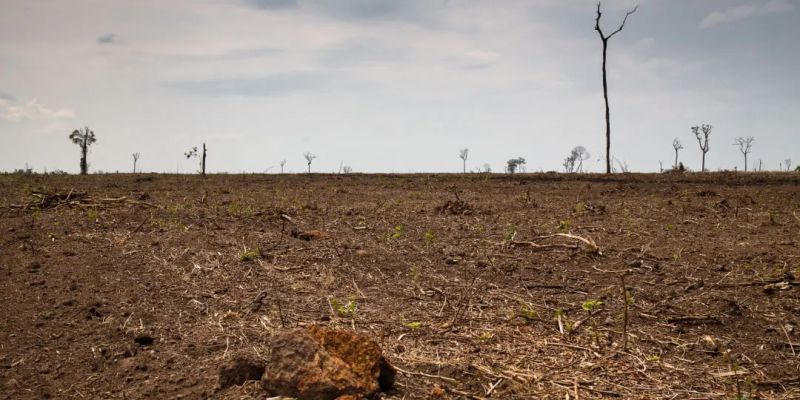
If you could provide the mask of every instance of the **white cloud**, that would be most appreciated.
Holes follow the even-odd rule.
[[[11,122],[31,121],[44,122],[52,122],[72,119],[76,116],[73,111],[69,109],[52,109],[42,105],[35,99],[30,100],[26,103],[16,104],[9,100],[4,99],[0,99],[0,119]]]
[[[793,11],[793,5],[786,0],[771,0],[764,3],[755,3],[743,4],[731,7],[724,10],[711,12],[700,22],[699,28],[704,29],[728,23],[737,22],[755,16],[773,13],[783,13]]]

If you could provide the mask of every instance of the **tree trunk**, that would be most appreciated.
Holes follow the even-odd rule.
[[[705,172],[706,171],[705,166],[705,158],[706,152],[703,152],[702,155],[701,172]]]
[[[463,173],[466,173],[466,159],[464,159],[463,162],[463,169],[462,167]]]
[[[136,162],[138,162],[134,159],[133,172],[135,175],[136,171]]]
[[[206,145],[207,144],[203,143],[203,151],[201,164],[202,176],[205,177],[206,173]]]
[[[603,87],[603,92],[605,103],[606,134],[606,174],[611,173],[610,139],[610,115],[608,95],[608,89],[606,73],[607,44],[607,39],[603,39],[602,67]]]
[[[676,171],[678,168],[678,151],[676,148],[675,153],[676,153],[674,167],[673,167]]]
[[[744,156],[744,171],[747,172],[747,153],[745,153]]]
[[[87,155],[88,149],[87,140],[85,136],[81,145],[81,162],[80,160],[81,175],[85,175],[88,174],[88,170]]]

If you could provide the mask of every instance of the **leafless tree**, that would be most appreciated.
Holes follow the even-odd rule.
[[[311,165],[313,161],[317,156],[309,152],[305,152],[304,155],[303,155],[307,163],[308,169],[308,173],[311,173]]]
[[[562,164],[565,168],[565,172],[569,173],[574,172],[582,172],[582,163],[590,158],[590,155],[586,149],[582,146],[575,146],[571,151],[568,157],[567,156]]]
[[[784,160],[784,164],[786,168],[787,171],[790,171],[791,169],[792,160],[789,158],[788,158]]]
[[[491,165],[487,163],[484,163],[482,172],[486,173],[490,173],[492,172]]]
[[[200,154],[197,147],[193,147],[190,151],[184,153],[187,159],[194,158],[200,158],[201,173],[204,178],[206,174],[206,166],[207,150],[206,145],[204,142],[202,145],[202,153]]]
[[[702,156],[701,171],[704,172],[706,171],[705,167],[705,163],[706,155],[709,150],[709,137],[712,130],[713,126],[709,124],[703,124],[700,126],[695,126],[691,127],[692,132],[696,137],[698,141],[699,146],[702,152]]]
[[[466,161],[468,157],[469,149],[467,148],[460,150],[459,154],[459,158],[463,159],[462,160],[463,166],[463,173],[466,173]]]
[[[353,171],[351,166],[348,166],[346,165],[342,167],[342,173],[347,174],[351,174],[352,172]]]
[[[138,152],[134,152],[133,154],[132,152],[133,164],[133,172],[135,175],[136,171],[136,167],[138,160],[140,157],[140,153]]]
[[[89,147],[96,142],[96,138],[94,132],[87,127],[82,130],[76,129],[69,135],[69,139],[74,143],[78,145],[81,149],[80,170],[81,170],[80,174],[84,175],[88,174],[88,169],[89,165],[87,159]]]
[[[752,144],[754,141],[754,137],[750,136],[745,137],[741,137],[735,138],[734,146],[739,146],[740,151],[744,157],[744,171],[747,172],[747,157],[750,152],[751,154]]]
[[[682,144],[678,138],[673,139],[673,146],[675,153],[675,161],[673,169],[678,169],[678,156],[679,150],[683,148]]]
[[[606,67],[608,40],[623,29],[629,16],[637,11],[638,6],[627,12],[623,20],[618,29],[607,35],[604,34],[600,25],[600,20],[602,15],[600,2],[597,3],[597,14],[595,28],[601,39],[603,48],[602,55],[602,66],[603,92],[605,103],[606,138],[606,173],[611,173],[612,169],[610,150],[610,115],[608,95],[608,89],[606,73]]]
[[[286,163],[286,160],[284,159],[285,160],[281,160],[279,164],[281,169],[281,174],[285,173],[284,172],[284,167]]]

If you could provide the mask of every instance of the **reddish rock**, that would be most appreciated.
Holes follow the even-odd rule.
[[[383,357],[380,347],[367,336],[346,330],[332,330],[320,327],[313,327],[306,329],[296,329],[283,333],[273,339],[271,357],[261,381],[263,388],[273,395],[295,397],[299,399],[332,400],[339,398],[364,399],[374,396],[378,391],[390,389],[394,381],[395,371]]]

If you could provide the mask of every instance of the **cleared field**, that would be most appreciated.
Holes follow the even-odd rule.
[[[364,332],[380,343],[388,360],[400,370],[395,389],[383,398],[530,398],[795,398],[800,395],[800,279],[800,174],[587,175],[225,175],[207,176],[132,175],[0,177],[0,358],[1,398],[267,398],[257,382],[216,390],[218,366],[233,355],[244,353],[263,359],[269,354],[268,338],[289,327],[317,324]]]

